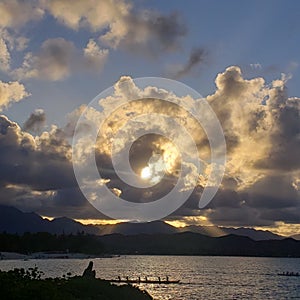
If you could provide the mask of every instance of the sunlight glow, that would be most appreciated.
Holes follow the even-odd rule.
[[[147,166],[148,167],[144,167],[141,172],[141,178],[144,179],[149,179],[152,175],[151,169]]]
[[[158,154],[153,154],[151,158],[149,160],[148,165],[144,167],[141,171],[140,175],[143,180],[147,180],[153,184],[157,184],[163,177],[165,173],[166,169],[166,164],[164,160],[163,156],[162,156]]]
[[[76,221],[81,223],[85,225],[113,225],[124,222],[128,221],[126,220],[117,220],[99,219],[73,219]]]

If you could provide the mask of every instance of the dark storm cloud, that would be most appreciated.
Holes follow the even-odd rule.
[[[299,212],[300,208],[299,204],[298,207],[294,207],[277,209],[266,209],[260,212],[260,218],[263,220],[269,220],[272,222],[277,221],[281,223],[283,219],[285,223],[290,224],[299,224],[300,216]]]
[[[49,216],[63,216],[71,218],[80,219],[106,219],[107,217],[94,208],[86,199],[78,187],[73,188],[67,188],[59,190],[55,193],[51,199],[44,201],[42,206],[38,209],[38,213]]]
[[[179,209],[169,217],[178,220],[183,219],[187,216],[193,216],[197,217],[200,214],[208,219],[210,224],[222,226],[274,226],[275,222],[282,221],[289,223],[299,223],[300,215],[299,211],[300,205],[296,204],[291,207],[277,207],[276,202],[272,208],[272,198],[265,199],[265,203],[267,203],[269,207],[259,207],[249,206],[245,199],[247,199],[247,194],[229,190],[219,190],[219,192],[209,205],[199,212],[198,205],[199,198],[193,196]],[[259,201],[259,195],[255,195],[258,197],[256,201]]]
[[[212,209],[231,208],[240,208],[243,202],[243,194],[241,194],[234,190],[230,189],[220,189],[214,198],[212,202],[211,201],[205,209]]]
[[[199,180],[199,184],[184,205],[169,217],[183,220],[187,216],[205,216],[208,221],[217,225],[240,226],[272,226],[277,222],[296,223],[300,221],[299,164],[299,111],[300,99],[287,97],[284,79],[277,80],[267,85],[262,78],[244,79],[238,67],[231,67],[217,76],[216,83],[217,89],[215,93],[207,97],[207,101],[211,104],[223,127],[228,149],[228,157],[225,176],[220,189],[215,197],[206,208],[199,210],[198,205],[205,181]],[[66,138],[72,137],[79,116],[85,108],[81,107],[69,115],[67,125],[61,129],[54,127],[49,131],[35,137],[21,130],[19,126],[4,116],[0,117],[0,203],[9,202],[27,208],[32,207],[41,214],[66,215],[77,218],[96,218],[96,211],[82,195],[74,178],[71,159],[71,147]],[[97,164],[102,178],[109,179],[107,186],[112,190],[120,189],[122,199],[135,202],[148,202],[158,199],[170,191],[176,182],[176,177],[167,177],[151,189],[141,189],[133,188],[119,179],[112,166],[108,142],[112,136],[100,136],[96,156]],[[105,133],[116,130],[129,120],[131,116],[139,113],[162,112],[176,119],[184,120],[183,126],[191,129],[201,150],[206,144],[201,134],[196,133],[194,122],[187,118],[185,113],[171,106],[165,107],[156,101],[153,110],[147,101],[141,101],[116,112],[109,121]],[[133,169],[138,173],[146,165],[153,152],[165,149],[157,149],[162,144],[157,136],[149,135],[136,142],[130,151],[130,159]],[[121,89],[120,85],[116,85],[119,97],[133,95],[137,87],[133,84],[127,88]],[[82,152],[89,150],[88,140],[80,145]],[[98,119],[95,110],[89,111],[91,119]],[[88,121],[79,131],[88,131]],[[125,134],[123,143],[127,143]],[[158,127],[164,124],[153,124]]]
[[[266,87],[262,79],[244,80],[237,68],[231,67],[217,77],[216,84],[218,89],[216,93],[207,98],[214,109],[222,125],[227,143],[228,155],[230,163],[227,167],[233,177],[226,175],[221,188],[213,200],[201,213],[212,223],[217,225],[240,226],[274,226],[276,222],[299,223],[300,217],[300,193],[294,182],[299,177],[300,121],[300,98],[288,98],[284,80],[274,81],[271,87]],[[197,215],[197,200],[194,193],[183,207],[173,214],[173,217],[180,217]],[[253,177],[251,184],[243,185],[249,175],[261,177],[258,178]],[[244,178],[243,170],[248,168],[248,175]],[[240,164],[238,171],[232,171]]]
[[[55,39],[51,39],[44,42],[38,55],[34,58],[32,62],[37,74],[33,76],[37,76],[46,79],[55,80],[59,80],[64,78],[68,76],[71,71],[71,67],[75,64],[75,52],[76,50],[74,44],[62,38],[57,38]]]
[[[217,197],[211,202],[210,207],[214,209],[209,213],[209,217],[212,222],[218,224],[230,224],[230,219],[233,218],[237,225],[269,226],[274,224],[279,221],[283,221],[286,223],[299,223],[300,217],[300,196],[298,191],[291,184],[292,180],[291,176],[285,175],[268,176],[257,181],[252,185],[242,191],[238,191],[231,193],[221,190],[219,196],[222,197]],[[237,205],[231,205],[235,203]]]
[[[201,211],[201,215],[207,217],[212,224],[224,226],[274,226],[275,222],[283,221],[286,223],[295,224],[299,223],[300,217],[300,194],[291,184],[292,178],[288,176],[269,176],[259,180],[248,188],[238,192],[235,179],[226,178],[223,182],[223,187],[218,192],[212,201]],[[179,219],[189,216],[199,216],[198,203],[202,191],[199,189],[194,192],[184,205],[171,215],[172,218]]]
[[[132,51],[152,55],[158,55],[165,51],[172,51],[176,50],[180,47],[181,39],[187,34],[187,29],[179,13],[174,12],[168,15],[163,15],[157,12],[148,11],[144,13],[133,13],[125,19],[126,24],[128,28],[128,32],[120,44],[122,46]]]
[[[107,218],[97,211],[85,198],[78,187],[74,176],[70,154],[71,148],[70,144],[64,139],[67,135],[64,130],[54,127],[48,132],[44,132],[39,136],[34,137],[30,134],[21,130],[17,123],[12,122],[6,116],[0,116],[0,203],[6,205],[12,205],[24,211],[34,211],[42,215],[55,216],[66,216],[74,218]],[[110,157],[98,154],[97,159],[99,163],[100,172],[102,169],[105,178],[109,178],[110,182],[106,185],[111,189],[118,188],[122,191],[122,196],[129,201],[138,202],[147,202],[163,196],[168,190],[172,189],[173,181],[165,179],[159,184],[148,190],[144,189],[133,189],[117,177],[112,167]],[[134,157],[141,156],[141,148],[137,146],[132,154]],[[71,115],[67,128],[71,128],[74,120]],[[157,137],[147,137],[153,142],[157,141]]]
[[[211,203],[204,209],[199,211],[198,205],[203,189],[200,185],[195,189],[190,197],[182,207],[172,214],[172,218],[183,218],[187,216],[206,216],[210,222],[220,225],[251,226],[270,226],[279,221],[286,222],[293,222],[298,217],[300,221],[299,198],[299,191],[295,183],[299,175],[297,162],[300,158],[296,151],[299,147],[299,98],[288,98],[284,91],[285,82],[283,79],[275,81],[270,84],[266,84],[263,78],[244,79],[239,67],[229,67],[225,72],[218,75],[216,81],[217,91],[206,98],[215,111],[223,127],[227,145],[228,162],[226,175],[219,191]],[[124,191],[124,195],[128,195],[129,199],[148,200],[140,191],[134,191],[125,186],[119,185],[117,187]],[[278,154],[292,161],[286,168],[279,168],[278,161],[270,159]],[[109,183],[111,188],[118,182],[114,180]],[[141,154],[147,153],[144,148],[140,146]],[[137,161],[142,161],[143,155],[139,158],[137,151]],[[199,145],[204,144],[203,140],[199,140]],[[273,219],[271,211],[276,211]]]
[[[25,185],[1,184],[0,187],[0,204],[3,205],[12,206],[17,208],[23,211],[29,212],[36,211],[45,205],[45,200],[51,202],[52,198],[51,193],[46,193],[36,192],[32,190],[29,186]]]
[[[91,205],[85,198],[77,187],[73,188],[68,188],[52,191],[37,192],[26,186],[15,186],[0,186],[0,201],[1,205],[13,206],[23,211],[29,212],[33,211],[41,215],[52,217],[58,217],[62,216],[79,219],[106,219],[107,217],[102,214]]]
[[[174,186],[177,180],[177,177],[169,172],[163,176],[159,183],[150,188],[136,188],[127,184],[120,179],[114,169],[111,158],[110,153],[106,153],[107,147],[102,147],[108,140],[104,140],[102,136],[99,136],[97,143],[98,144],[96,156],[96,160],[99,172],[102,178],[111,180],[106,184],[111,190],[116,189],[121,191],[120,198],[133,202],[147,202],[154,201],[166,195]],[[148,166],[149,162],[153,156],[162,157],[165,151],[169,150],[162,146],[171,141],[167,138],[158,134],[145,134],[139,138],[130,146],[129,157],[129,161],[132,168],[135,173],[140,176],[141,172],[144,167]],[[174,168],[176,168],[180,162],[175,160],[174,164]],[[108,131],[112,128],[111,122],[109,120]],[[121,120],[121,116],[119,113],[118,116]]]
[[[276,121],[277,129],[271,136],[271,141],[273,146],[269,153],[268,160],[261,160],[257,162],[257,166],[263,168],[284,170],[288,171],[300,169],[300,157],[299,153],[300,149],[300,98],[288,98],[286,94],[286,89],[282,90],[278,89],[273,97],[274,101],[270,102],[273,117]]]
[[[71,138],[74,136],[76,125],[77,127],[76,132],[78,133],[77,134],[85,132],[89,132],[89,131],[91,128],[89,124],[82,121],[78,125],[78,121],[81,115],[84,111],[86,109],[86,105],[82,105],[67,115],[67,123],[62,129],[62,131],[67,138]]]
[[[217,209],[213,210],[207,215],[211,223],[216,225],[231,226],[269,226],[274,225],[275,220],[273,219],[268,220],[260,216],[262,212],[254,208],[250,208],[244,205],[237,208],[232,208],[224,207]]]
[[[299,192],[291,185],[291,177],[283,174],[278,176],[273,175],[261,179],[254,183],[249,189],[245,190],[248,196],[246,202],[249,207],[254,207],[260,209],[279,209],[283,208],[296,207],[300,205],[300,197]]]
[[[220,188],[217,193],[213,199],[202,211],[202,213],[207,213],[208,210],[211,213],[219,213],[217,212],[229,209],[239,209],[243,203],[243,197],[245,196],[232,189],[226,188]],[[189,198],[184,204],[183,206],[173,213],[173,216],[180,216],[182,217],[192,215],[199,215],[199,206],[198,208],[200,198],[203,191],[203,187],[197,187],[193,192]],[[226,216],[223,217],[226,218]]]
[[[4,184],[14,184],[27,185],[36,190],[45,190],[56,189],[75,185],[75,180],[69,155],[70,147],[64,139],[60,137],[59,132],[55,129],[48,133],[44,133],[35,139],[29,134],[22,131],[20,127],[15,123],[10,121],[4,116],[0,116],[0,177],[0,181]]]
[[[31,53],[25,54],[23,65],[19,68],[13,71],[12,73],[16,78],[21,79],[34,78],[53,81],[57,81],[65,79],[72,73],[87,71],[100,72],[108,56],[108,49],[101,49],[94,40],[90,39],[83,51],[79,50],[74,44],[74,43],[63,38],[52,38],[54,39],[49,39],[43,42],[39,51],[35,54]]]
[[[37,133],[42,129],[45,124],[46,120],[46,116],[45,112],[41,109],[36,109],[29,117],[25,122],[23,126],[23,129],[26,131],[30,131],[37,132]]]
[[[147,25],[154,38],[155,38],[163,45],[163,49],[169,49],[178,46],[178,39],[183,36],[187,33],[187,28],[183,23],[179,14],[177,13],[172,13],[169,15],[155,15],[157,14],[150,15]]]
[[[87,1],[75,0],[71,1],[65,0],[57,0],[53,1],[44,1],[42,7],[56,19],[63,24],[74,30],[81,28],[88,28],[99,35],[99,39],[107,45],[115,49],[121,47],[132,51],[154,56],[159,55],[163,52],[177,50],[180,46],[181,42],[181,38],[185,36],[187,32],[187,28],[178,12],[173,12],[166,14],[150,9],[145,9],[135,6],[135,2],[120,0],[103,1],[85,0]]]
[[[199,65],[205,61],[206,51],[202,48],[195,48],[194,50],[193,48],[189,56],[188,60],[185,65],[183,65],[181,69],[176,72],[173,76],[176,79],[178,79],[188,74],[192,69],[198,65]]]
[[[147,166],[149,160],[153,154],[154,153],[159,155],[163,155],[163,150],[159,148],[159,145],[168,141],[170,141],[168,139],[160,135],[154,134],[148,134],[141,137],[133,143],[130,149],[129,154],[129,160],[133,169],[136,173],[140,173],[141,169],[146,166]]]
[[[70,153],[71,147],[64,138],[64,132],[55,127],[49,132],[45,132],[41,135],[34,138],[28,133],[21,130],[18,125],[2,115],[0,118],[0,203],[6,205],[12,205],[24,211],[34,211],[40,214],[51,216],[66,216],[74,218],[104,218],[83,196],[78,187],[74,175]]]

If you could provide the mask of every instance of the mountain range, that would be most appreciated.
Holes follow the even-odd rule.
[[[170,234],[148,234],[128,235],[114,234],[99,236],[98,239],[106,253],[115,254],[165,255],[198,255],[221,256],[245,256],[268,257],[300,257],[300,242],[290,238],[285,238],[281,240],[265,240],[255,241],[247,237],[230,234],[225,236],[217,237],[210,237],[199,233],[187,232]]]
[[[286,238],[286,237],[275,234],[269,231],[258,230],[250,228],[236,228],[212,226],[189,226],[177,228],[162,221],[157,221],[146,223],[119,223],[112,225],[85,225],[72,219],[64,217],[56,218],[52,220],[45,219],[35,213],[31,212],[32,213],[23,212],[13,207],[5,206],[0,206],[0,232],[14,233],[21,234],[28,232],[32,233],[39,232],[48,232],[52,234],[74,234],[83,232],[87,234],[98,235],[104,235],[119,234],[128,236],[146,234],[146,235],[163,234],[169,234],[169,235],[187,232],[197,233],[211,237],[220,237],[230,235],[244,236],[256,241],[263,240],[280,240]],[[300,235],[296,235],[291,237],[300,240]]]
[[[48,232],[52,234],[60,234],[64,233],[67,234],[80,232],[84,231],[85,233],[94,234],[99,234],[99,229],[92,225],[84,225],[74,220],[65,217],[57,218],[50,220],[43,218],[37,214],[32,212],[31,213],[23,212],[13,207],[0,205],[0,232],[13,233],[22,234],[26,232],[34,233],[37,232]]]

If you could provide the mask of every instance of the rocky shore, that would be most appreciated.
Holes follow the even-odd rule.
[[[117,300],[121,299],[126,300],[154,300],[148,293],[128,284],[122,285],[115,285],[107,281],[95,278],[92,276],[71,276],[71,274],[67,274],[61,278],[49,278],[43,279],[41,278],[43,274],[36,268],[31,268],[27,270],[23,269],[16,269],[9,271],[0,271],[0,294],[2,299],[11,300],[62,300]]]

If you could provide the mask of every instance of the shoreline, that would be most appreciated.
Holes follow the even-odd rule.
[[[3,297],[8,300],[21,299],[19,300],[38,299],[58,300],[62,299],[87,300],[106,299],[117,300],[121,299],[128,300],[153,300],[153,297],[145,290],[129,284],[117,285],[105,280],[95,278],[95,271],[93,271],[93,275],[86,273],[89,267],[84,272],[82,276],[71,276],[67,272],[67,276],[51,278],[41,278],[42,272],[36,267],[25,270],[24,268],[14,268],[13,270],[3,271],[0,270],[0,292]]]
[[[70,253],[66,252],[64,253],[52,251],[50,252],[40,252],[32,253],[28,255],[20,253],[14,252],[4,252],[0,251],[0,260],[20,260],[27,261],[32,260],[63,259],[86,259],[109,258],[114,258],[130,256],[176,256],[181,257],[179,256],[185,257],[183,256],[190,257],[233,257],[256,258],[290,258],[294,259],[300,258],[300,256],[265,256],[259,255],[261,256],[247,255],[215,255],[211,254],[203,255],[181,254],[138,254],[140,253],[112,254],[94,255],[83,253]]]
[[[42,259],[85,259],[106,258],[110,258],[119,257],[119,255],[108,254],[98,255],[94,255],[82,253],[72,253],[64,252],[66,253],[52,251],[50,252],[37,252],[29,254],[28,255],[20,253],[14,252],[4,252],[0,251],[0,260],[22,260],[27,261],[25,260]]]

